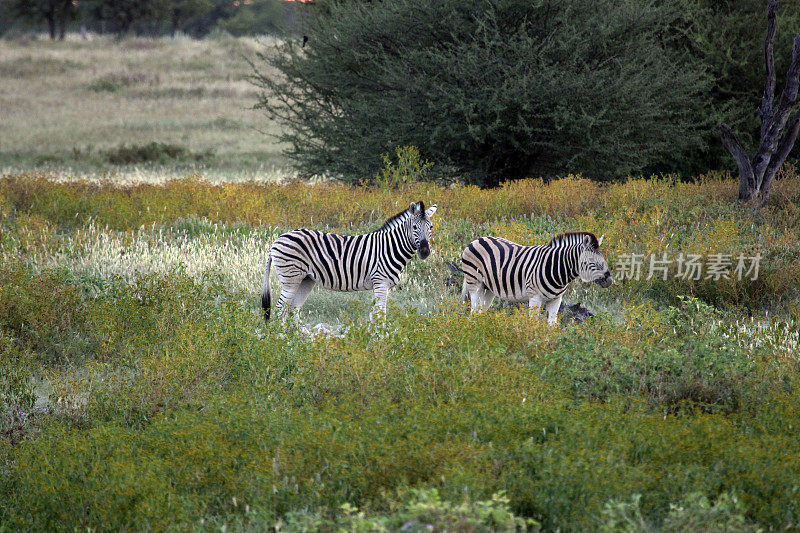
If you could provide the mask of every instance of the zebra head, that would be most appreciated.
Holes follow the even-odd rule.
[[[408,227],[410,231],[410,239],[414,244],[420,259],[426,259],[430,253],[430,242],[432,231],[432,227],[431,216],[437,211],[437,204],[435,204],[426,210],[423,201],[410,203],[409,210],[411,214],[409,218]]]
[[[595,282],[603,288],[607,288],[613,284],[613,280],[606,259],[600,251],[599,247],[602,242],[602,237],[598,240],[595,235],[587,233],[584,237],[579,256],[579,275],[584,282]]]

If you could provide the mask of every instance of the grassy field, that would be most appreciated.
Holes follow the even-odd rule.
[[[49,530],[404,531],[669,531],[749,531],[800,528],[800,358],[800,176],[787,164],[767,205],[759,211],[735,205],[737,183],[725,174],[710,173],[687,184],[668,177],[601,185],[573,175],[554,181],[523,180],[493,190],[396,182],[360,188],[286,180],[278,147],[256,130],[270,127],[256,111],[246,62],[261,46],[250,39],[81,41],[73,38],[64,43],[24,40],[0,42],[0,339],[0,532]],[[429,259],[412,261],[391,296],[386,323],[369,324],[370,293],[345,294],[314,290],[301,313],[304,325],[330,324],[343,335],[313,335],[262,320],[259,299],[266,253],[275,237],[290,228],[309,227],[352,234],[375,230],[383,220],[419,199],[438,204]],[[585,304],[596,316],[579,325],[565,318],[556,329],[521,309],[498,303],[490,313],[470,317],[443,261],[457,260],[463,247],[479,235],[496,235],[524,243],[544,243],[560,232],[578,230],[606,235],[603,247],[618,281],[608,290],[576,283],[565,299]],[[673,260],[664,277],[648,275],[647,260],[665,256],[702,258],[761,255],[758,276],[684,279]],[[629,254],[639,254],[644,264],[638,280],[619,276]]]
[[[473,531],[535,529],[656,531],[747,531],[800,526],[800,442],[796,437],[800,400],[798,375],[800,179],[787,173],[779,182],[771,205],[757,212],[734,205],[735,182],[708,176],[690,184],[654,179],[602,186],[573,176],[547,184],[531,179],[490,191],[417,184],[397,190],[321,184],[213,184],[192,178],[152,186],[68,181],[28,172],[0,179],[0,395],[0,530],[74,529],[330,530],[442,530]],[[604,246],[613,268],[624,254],[761,252],[763,259],[758,279],[702,280],[621,280],[608,290],[578,284],[566,297],[586,304],[597,316],[581,325],[565,322],[558,329],[507,305],[477,317],[469,317],[443,263],[477,235],[498,235],[528,243],[544,242],[558,232],[581,229],[606,234]],[[413,199],[439,203],[430,258],[411,262],[398,288],[390,293],[391,308],[385,325],[367,323],[369,294],[353,296],[315,290],[302,310],[302,322],[349,325],[344,337],[311,336],[262,321],[258,305],[263,264],[269,244],[280,232],[302,225],[350,233],[370,231]]]
[[[73,35],[65,42],[23,39],[13,40],[0,39],[0,101],[4,127],[0,129],[0,172],[40,169],[87,177],[110,175],[116,180],[158,181],[197,172],[213,180],[275,179],[289,173],[283,169],[279,146],[267,135],[272,128],[260,113],[250,110],[256,102],[256,88],[246,80],[251,73],[247,60],[271,43],[270,38],[170,39],[132,39],[119,42],[109,37],[96,37],[86,42]],[[178,154],[161,148],[131,154],[130,147],[147,147],[152,142],[178,147]]]

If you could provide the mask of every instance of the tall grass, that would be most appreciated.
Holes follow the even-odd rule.
[[[448,528],[481,531],[538,528],[577,531],[628,526],[637,530],[795,528],[798,523],[798,344],[797,243],[799,180],[789,177],[779,182],[773,204],[757,212],[735,206],[736,183],[707,176],[692,184],[651,178],[602,187],[575,176],[547,183],[536,180],[508,184],[496,190],[422,185],[361,189],[332,184],[212,184],[193,177],[156,185],[60,180],[32,172],[0,178],[0,394],[6,405],[0,416],[0,530],[96,529],[377,530]],[[622,253],[762,251],[760,280],[629,280],[605,290],[579,285],[566,296],[586,303],[596,315],[585,323],[550,328],[544,319],[505,305],[479,316],[469,316],[441,261],[457,258],[463,246],[478,235],[495,234],[530,244],[544,242],[558,232],[581,229],[603,234],[612,265]],[[369,298],[315,290],[303,310],[302,322],[341,322],[342,336],[315,335],[261,320],[258,297],[266,252],[275,236],[297,225],[357,234],[375,229],[383,219],[419,199],[439,203],[429,259],[412,261],[391,296],[386,323],[368,322]]]
[[[44,40],[0,40],[0,99],[5,127],[0,130],[0,171],[37,168],[100,178],[108,172],[143,174],[152,179],[157,175],[152,169],[164,166],[178,176],[194,171],[216,176],[258,178],[281,166],[280,147],[261,132],[272,131],[261,115],[251,110],[256,100],[256,90],[246,79],[251,74],[247,59],[269,43],[269,38],[207,39],[130,39],[117,42],[110,37],[95,37],[89,41],[71,40],[55,43]],[[187,158],[143,164],[116,158],[111,168],[103,152],[134,146],[145,146],[154,142],[174,145],[192,154],[214,153],[214,158],[201,161]]]
[[[624,183],[602,186],[574,176],[548,183],[538,180],[522,180],[491,191],[470,187],[445,187],[429,184],[394,189],[352,188],[332,183],[312,185],[247,183],[214,185],[196,177],[172,181],[162,185],[139,184],[127,186],[86,181],[56,182],[45,174],[7,175],[0,180],[0,204],[57,228],[78,228],[89,224],[121,232],[150,227],[155,231],[195,216],[214,224],[269,227],[268,234],[275,235],[276,228],[316,227],[338,232],[355,233],[373,230],[381,221],[419,199],[442,206],[435,223],[436,254],[432,261],[458,258],[463,247],[478,235],[497,235],[526,244],[545,243],[558,232],[580,230],[606,235],[604,249],[613,263],[624,254],[655,255],[698,254],[707,258],[710,254],[761,255],[759,278],[686,280],[676,278],[674,266],[665,282],[659,279],[624,281],[615,289],[623,297],[627,290],[648,291],[656,299],[684,294],[755,309],[794,297],[800,283],[798,221],[797,199],[800,195],[800,180],[790,177],[780,180],[771,205],[757,212],[735,206],[735,182],[714,177],[702,177],[690,184],[667,179],[633,179]],[[648,274],[645,264],[642,279]]]

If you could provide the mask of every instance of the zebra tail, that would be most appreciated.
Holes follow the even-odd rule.
[[[264,311],[264,318],[266,324],[270,318],[271,306],[270,281],[270,273],[272,261],[271,252],[267,259],[264,277],[264,281],[261,298],[261,304]]]

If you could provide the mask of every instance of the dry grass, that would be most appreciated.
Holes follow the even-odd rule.
[[[131,172],[137,181],[152,181],[184,175],[189,171],[197,171],[217,180],[256,179],[281,175],[280,147],[261,132],[271,127],[261,113],[250,109],[255,102],[256,89],[246,80],[251,70],[246,60],[268,44],[267,39],[231,38],[198,41],[186,38],[170,39],[134,39],[118,42],[106,37],[96,37],[86,42],[73,38],[61,43],[40,40],[26,41],[0,40],[0,107],[3,111],[3,127],[0,131],[0,168],[4,172],[22,169],[43,168],[85,177],[111,172],[125,181]],[[96,157],[97,153],[124,145],[140,145],[152,142],[168,143],[181,146],[195,153],[212,152],[215,157],[202,163],[177,161],[173,168],[138,166],[114,168]]]

